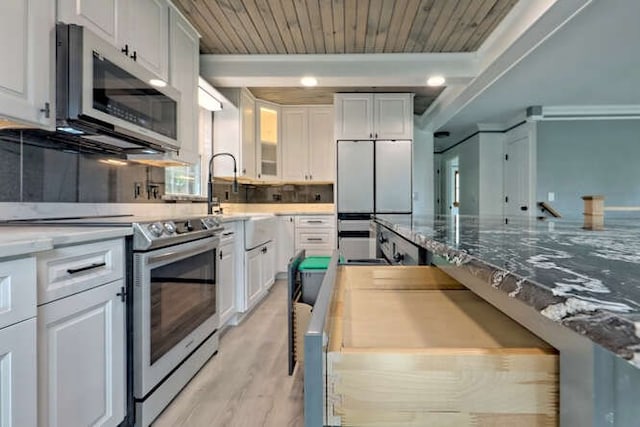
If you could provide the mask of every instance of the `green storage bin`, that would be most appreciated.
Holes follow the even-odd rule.
[[[327,256],[310,256],[301,262],[298,269],[300,273],[302,286],[302,294],[301,301],[307,304],[314,305],[325,274],[329,264],[331,257]]]

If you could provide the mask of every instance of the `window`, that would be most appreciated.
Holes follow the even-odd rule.
[[[212,153],[213,125],[213,119],[212,112],[203,108],[199,109],[198,133],[199,137],[198,152],[198,156],[199,161],[190,165],[165,167],[165,194],[182,195],[206,196],[207,187],[206,182],[208,178],[208,162]]]

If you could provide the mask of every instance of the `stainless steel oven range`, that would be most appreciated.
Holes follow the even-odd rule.
[[[133,253],[133,371],[134,375],[133,392],[135,403],[135,425],[148,426],[201,367],[218,349],[218,313],[216,297],[217,253],[222,227],[214,217],[187,219],[134,224]]]

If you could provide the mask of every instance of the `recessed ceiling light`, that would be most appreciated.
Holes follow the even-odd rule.
[[[317,85],[317,79],[313,77],[307,76],[309,77],[304,77],[301,79],[301,83],[303,86],[312,87]]]
[[[432,76],[427,79],[427,85],[432,87],[436,87],[444,85],[446,81],[444,77],[442,76]]]
[[[149,82],[152,86],[159,87],[166,87],[167,85],[168,84],[164,81],[160,79],[153,79],[149,80]]]

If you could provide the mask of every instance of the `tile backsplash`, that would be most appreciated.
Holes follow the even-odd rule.
[[[108,161],[122,161],[104,153],[94,153],[72,142],[62,144],[31,132],[3,130],[0,134],[0,202],[60,202],[91,203],[161,203],[164,192],[165,175],[164,168],[131,163],[113,164]]]
[[[72,141],[64,142],[50,139],[44,133],[9,130],[0,130],[0,202],[39,203],[44,202],[81,203],[162,203],[165,190],[165,168],[131,163],[113,164],[113,159],[122,163],[122,159],[102,153],[95,153]],[[333,203],[333,184],[304,185],[292,184],[239,184],[239,193],[233,194],[231,183],[217,182],[214,186],[214,195],[223,203]]]

